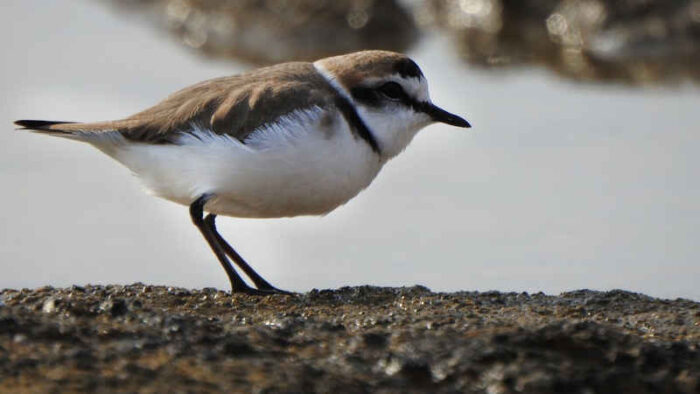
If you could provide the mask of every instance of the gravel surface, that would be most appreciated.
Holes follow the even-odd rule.
[[[231,294],[213,289],[193,290],[137,284],[126,286],[116,285],[0,291],[0,392],[102,391],[181,392],[223,391],[236,392],[540,392],[593,393],[700,392],[700,303],[682,299],[663,300],[624,291],[599,292],[583,290],[552,296],[541,294],[485,292],[434,293],[421,286],[403,288],[351,287],[287,296],[257,297]]]

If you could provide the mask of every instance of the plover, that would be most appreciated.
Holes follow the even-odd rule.
[[[384,51],[362,51],[310,62],[293,62],[262,68],[238,75],[201,82],[172,94],[157,105],[122,120],[88,123],[57,121],[21,120],[14,122],[22,129],[88,143],[124,165],[140,178],[152,194],[188,206],[192,220],[204,237],[228,275],[232,291],[253,294],[287,293],[273,286],[252,269],[238,253],[221,237],[215,226],[216,215],[251,218],[270,218],[325,214],[350,200],[369,185],[386,162],[404,150],[419,130],[436,121],[459,127],[471,127],[467,121],[436,106],[430,100],[426,79],[417,64],[405,55]],[[247,275],[256,287],[249,286],[236,271],[229,258]]]

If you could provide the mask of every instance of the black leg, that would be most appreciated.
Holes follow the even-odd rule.
[[[231,283],[232,293],[240,292],[252,294],[258,293],[258,291],[248,286],[232,267],[226,256],[225,252],[216,240],[216,237],[211,230],[205,223],[203,217],[203,208],[207,201],[214,196],[208,194],[204,194],[195,200],[190,206],[190,214],[193,222],[198,228],[213,251],[226,273]]]
[[[289,292],[278,289],[272,285],[262,277],[251,267],[247,263],[227,242],[217,231],[215,223],[216,215],[214,214],[210,214],[205,217],[204,222],[206,225],[214,235],[217,242],[228,256],[232,259],[235,264],[244,271],[246,275],[250,278],[258,289],[261,290],[273,293],[290,294]]]

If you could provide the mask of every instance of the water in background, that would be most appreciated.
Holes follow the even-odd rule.
[[[656,296],[700,299],[700,254],[696,229],[700,227],[699,127],[700,89],[682,78],[696,78],[681,62],[590,56],[593,50],[610,50],[610,42],[575,39],[593,34],[589,23],[570,30],[569,7],[552,11],[542,23],[556,45],[548,49],[514,50],[539,39],[513,45],[513,34],[499,34],[489,23],[514,24],[508,12],[498,23],[483,18],[440,22],[445,5],[459,4],[477,16],[486,7],[507,7],[511,1],[434,2],[437,8],[417,19],[420,36],[408,28],[403,39],[379,44],[403,47],[420,64],[430,83],[434,102],[465,117],[475,126],[469,131],[436,125],[422,131],[405,153],[390,163],[367,191],[326,217],[273,220],[219,219],[220,232],[271,282],[289,291],[362,284],[401,286],[420,283],[434,290],[489,289],[554,293],[575,288],[624,288]],[[12,120],[23,118],[90,121],[123,117],[153,104],[172,91],[204,79],[236,73],[252,67],[247,63],[232,61],[227,51],[210,49],[206,58],[167,35],[172,30],[192,48],[209,49],[207,42],[180,24],[160,30],[146,11],[124,9],[109,2],[47,1],[9,1],[0,3],[0,34],[7,38],[0,70],[0,182],[3,186],[0,215],[0,287],[142,282],[190,287],[228,287],[227,278],[181,206],[145,195],[130,172],[89,146],[35,134],[12,132]],[[698,30],[692,1],[688,3],[689,29],[677,21],[666,34]],[[669,60],[696,44],[676,40]],[[347,21],[358,29],[370,25],[361,12]],[[504,64],[545,65],[559,73],[533,67],[491,69]],[[630,86],[670,78],[674,85]],[[272,62],[243,52],[246,62]],[[560,76],[615,83],[573,82]],[[645,23],[634,32],[656,31]],[[595,5],[587,14],[595,21]],[[480,66],[463,63],[465,56]]]

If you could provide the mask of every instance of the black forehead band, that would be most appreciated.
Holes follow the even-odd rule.
[[[394,66],[394,71],[399,74],[403,78],[419,78],[424,77],[420,69],[416,63],[410,59],[404,59],[397,62]]]

